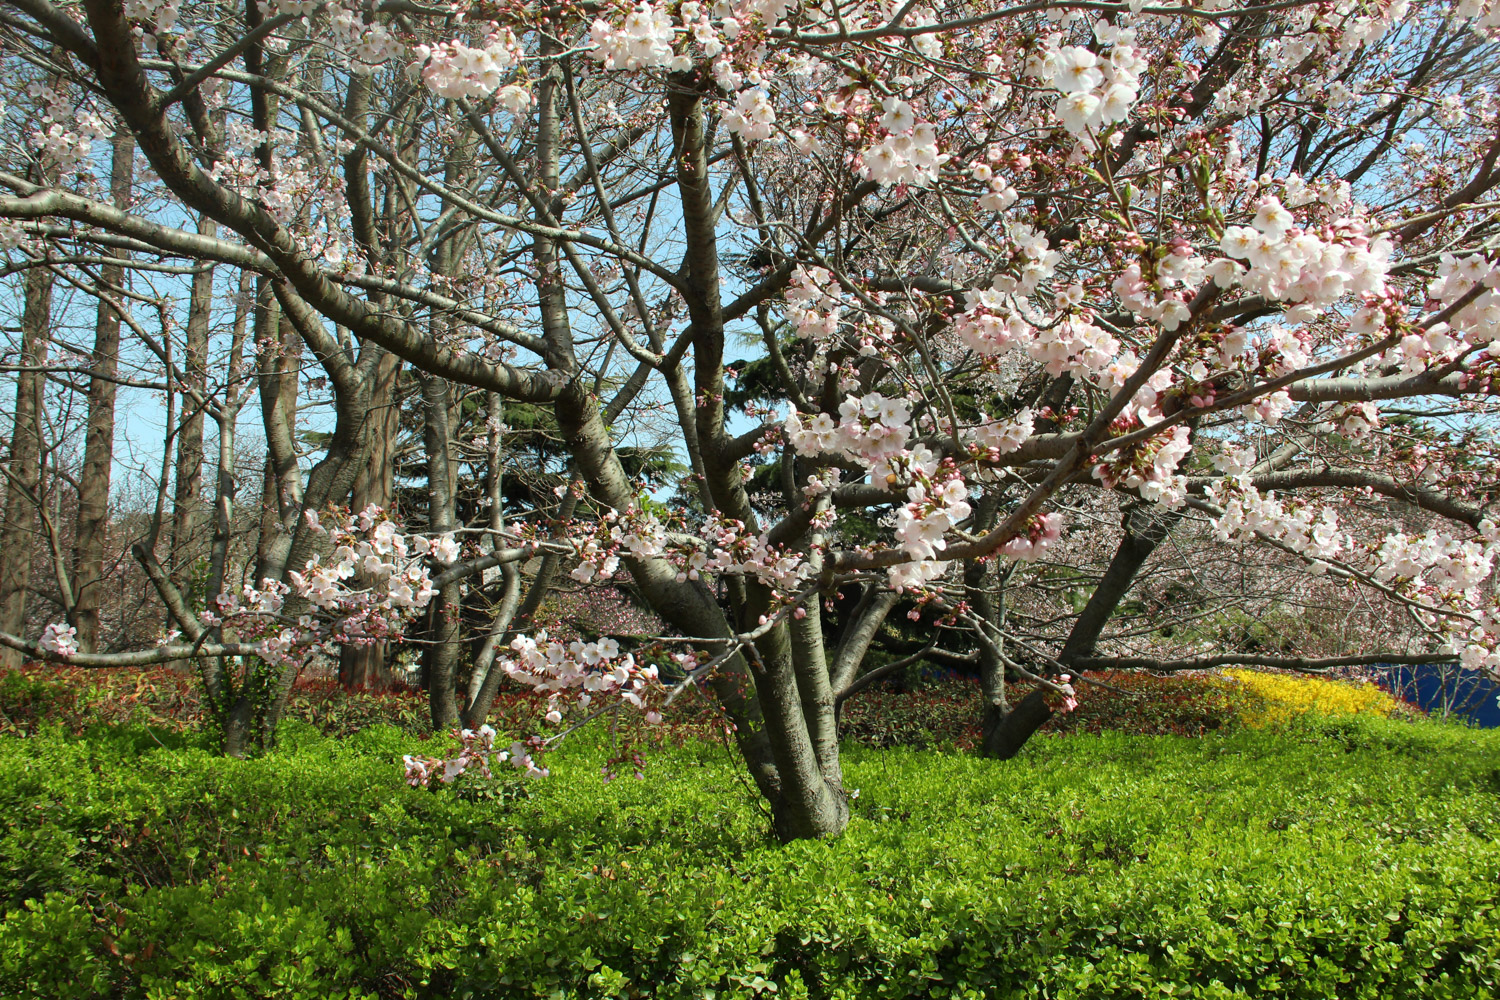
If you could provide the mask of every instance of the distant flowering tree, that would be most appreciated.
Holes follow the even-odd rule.
[[[422,373],[432,541],[401,550],[390,533],[341,555],[296,515],[253,596],[326,642],[358,641],[431,590],[450,608],[465,578],[508,557],[455,552],[448,423],[453,386],[551,410],[566,459],[560,503],[525,520],[473,528],[520,559],[546,552],[582,587],[627,574],[684,656],[683,679],[713,692],[784,838],[835,836],[847,821],[835,710],[897,601],[916,601],[941,631],[966,631],[986,682],[988,748],[1010,753],[1055,705],[1072,704],[1071,670],[1104,662],[1169,668],[1244,661],[1244,653],[1108,641],[1105,628],[1157,546],[1175,530],[1212,538],[1221,568],[1247,546],[1267,547],[1304,579],[1335,578],[1405,617],[1352,659],[1461,657],[1471,667],[1500,670],[1493,500],[1500,296],[1494,242],[1500,151],[1495,5],[1477,2],[909,3],[762,0],[620,4],[202,3],[12,0],[2,45],[13,66],[45,67],[51,118],[22,144],[56,166],[55,182],[0,175],[9,239],[44,254],[61,229],[254,272],[329,379],[341,423],[305,491],[283,491],[291,514],[347,502],[370,402],[366,367],[382,352]],[[559,696],[552,711],[595,713],[599,696],[656,711],[672,687],[611,639],[565,644],[509,627],[490,644],[501,672]],[[1017,627],[1003,597],[1041,589],[1082,535],[1105,540],[1088,600],[1044,628]],[[125,123],[154,173],[153,196],[120,210],[98,199],[87,151],[110,119]],[[648,414],[666,414],[693,474],[664,507],[664,488],[633,481],[620,458]],[[728,350],[752,342],[763,387],[741,394]],[[840,636],[825,636],[823,603],[856,590]],[[488,760],[493,739],[471,724],[463,759]],[[1012,706],[1005,679],[1032,677],[1039,692]],[[392,554],[454,566],[428,580]],[[215,221],[216,234],[180,229],[185,210]],[[1326,656],[1251,658],[1316,669]],[[371,558],[375,590],[350,586]]]

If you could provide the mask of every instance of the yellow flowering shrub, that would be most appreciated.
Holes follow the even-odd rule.
[[[1374,715],[1387,718],[1403,706],[1391,694],[1372,684],[1361,684],[1327,678],[1268,673],[1245,669],[1232,669],[1224,671],[1248,696],[1240,711],[1245,724],[1257,728],[1285,723],[1298,716],[1310,713],[1332,716],[1347,715]]]

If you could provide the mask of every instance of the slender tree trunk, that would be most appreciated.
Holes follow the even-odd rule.
[[[1181,516],[1179,512],[1129,507],[1121,518],[1124,534],[1114,557],[1075,623],[1058,658],[1065,665],[1092,652],[1099,636],[1133,583],[1143,565]],[[1014,757],[1029,739],[1053,714],[1041,689],[1034,690],[1012,708],[1004,697],[1004,670],[999,644],[1002,640],[996,635],[991,646],[980,642],[980,662],[987,703],[980,754],[1002,760]],[[985,620],[995,622],[997,633],[1003,625],[1003,610],[984,588],[970,588],[969,599]]]
[[[241,382],[243,357],[254,282],[250,272],[241,272],[232,329],[223,403],[216,417],[218,432],[218,450],[213,529],[209,552],[209,563],[205,594],[211,596],[222,593],[227,570],[237,488],[237,459],[236,455],[237,421],[243,398]],[[222,719],[227,707],[231,677],[225,658],[197,660],[212,710]],[[231,642],[234,636],[221,634],[221,638]]]
[[[94,374],[90,381],[85,452],[79,484],[79,506],[73,551],[74,623],[80,652],[93,653],[99,646],[100,606],[103,595],[115,422],[116,376],[119,358],[121,319],[115,305],[102,296],[98,303],[92,367]],[[110,194],[117,209],[128,210],[133,186],[134,139],[128,130],[123,128],[114,136]],[[109,263],[99,270],[104,294],[117,298],[125,280],[124,266]]]
[[[1034,690],[1014,705],[1010,702],[1007,690],[1003,632],[1005,612],[1003,590],[997,596],[986,584],[987,564],[972,559],[965,568],[966,599],[976,614],[988,627],[977,633],[981,687],[985,703],[979,751],[980,756],[1004,760],[1015,756],[1034,733],[1052,717],[1052,713],[1042,689]],[[993,523],[993,504],[989,504],[991,518],[986,523]]]
[[[187,379],[186,410],[178,435],[171,534],[171,550],[168,565],[171,578],[181,591],[188,592],[199,555],[199,537],[206,519],[202,492],[203,488],[205,408],[203,402],[207,389],[207,359],[213,302],[214,268],[206,264],[192,279],[186,335],[184,371]],[[203,215],[198,222],[198,232],[211,237],[216,233],[217,224]]]
[[[259,371],[258,381],[267,454],[263,486],[263,503],[255,580],[279,579],[284,570],[295,520],[302,504],[302,477],[295,440],[302,342],[289,320],[283,316],[269,282],[261,278],[256,317],[256,343]]]
[[[517,601],[520,589],[520,571],[514,564],[507,564],[502,602],[491,625],[491,629],[475,658],[474,672],[481,676],[477,689],[473,689],[463,716],[464,726],[475,729],[487,719],[504,673],[493,669],[494,662],[516,625],[524,626],[536,612],[549,591],[561,564],[561,556],[555,552],[548,552],[528,586],[524,600]],[[573,517],[578,498],[571,490],[560,505],[557,517],[558,523],[566,523]],[[495,475],[491,483],[492,496],[499,494],[500,486]],[[503,514],[498,520],[503,524]]]
[[[520,603],[520,572],[516,563],[507,563],[498,568],[501,596],[491,618],[489,631],[476,653],[468,681],[463,714],[465,726],[473,729],[476,724],[470,721],[477,711],[486,716],[493,699],[493,691],[481,707],[480,701],[501,642],[508,632]],[[500,534],[505,528],[503,463],[504,459],[503,437],[504,399],[496,392],[487,392],[486,396],[487,456],[486,498],[488,505],[491,550],[504,547]],[[482,590],[488,594],[490,588],[486,586]],[[574,500],[570,492],[568,501]]]
[[[1003,570],[993,587],[990,580],[991,563],[979,560],[967,560],[965,567],[965,599],[983,626],[974,632],[978,645],[981,687],[984,703],[979,756],[1004,760],[1014,757],[1035,732],[1050,719],[1053,713],[1041,689],[1034,690],[1013,706],[1007,693],[1004,636],[1005,618],[1004,587],[1010,574]],[[998,497],[987,493],[976,505],[975,531],[989,531],[995,523]]]
[[[459,713],[455,687],[455,670],[460,649],[461,584],[455,582],[440,587],[437,596],[429,607],[431,626],[429,633],[430,646],[425,650],[432,725],[437,730],[448,728],[458,721]],[[457,528],[450,466],[450,387],[446,380],[432,375],[422,379],[426,424],[425,441],[428,460],[429,529],[434,535],[452,531]]]
[[[0,536],[0,631],[20,635],[25,628],[27,604],[38,518],[37,507],[41,477],[41,440],[40,419],[45,378],[38,369],[46,363],[50,328],[53,276],[45,266],[36,266],[26,272],[24,305],[21,326],[21,353],[12,426],[4,518]],[[0,647],[0,666],[19,667],[23,658],[18,651]]]

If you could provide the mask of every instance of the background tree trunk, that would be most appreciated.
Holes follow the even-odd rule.
[[[38,520],[37,507],[41,478],[41,436],[40,423],[45,377],[38,369],[47,362],[54,276],[46,266],[33,266],[26,273],[20,362],[13,419],[3,526],[0,533],[0,631],[19,636],[24,630],[32,566],[32,555]],[[24,657],[17,651],[0,647],[0,664],[10,668],[19,667]]]
[[[187,381],[184,418],[178,434],[170,550],[168,561],[169,576],[184,594],[191,593],[194,575],[200,557],[199,538],[206,520],[202,491],[203,485],[205,406],[193,397],[201,397],[206,403],[208,350],[213,300],[214,267],[206,265],[193,276],[190,294],[183,370]],[[216,235],[217,223],[205,216],[200,216],[197,232],[209,236]]]
[[[461,648],[460,641],[461,584],[454,582],[440,587],[429,609],[429,645],[424,654],[432,724],[437,731],[448,728],[458,721],[459,713],[455,687],[455,669]],[[450,466],[450,386],[446,380],[431,375],[422,380],[426,418],[425,442],[428,459],[429,531],[435,536],[457,528]]]
[[[98,647],[106,549],[109,527],[109,507],[114,451],[116,384],[120,347],[121,317],[111,298],[125,306],[122,292],[126,278],[123,264],[103,264],[99,274],[105,297],[98,299],[95,340],[89,392],[85,454],[79,482],[79,509],[74,542],[73,569],[74,604],[72,622],[77,631],[77,642],[80,652],[93,653]],[[128,210],[133,186],[134,138],[123,126],[114,136],[111,178],[111,197],[117,209]]]
[[[363,462],[358,470],[351,496],[350,508],[357,513],[372,504],[388,510],[393,502],[394,459],[396,442],[400,426],[400,407],[397,392],[401,367],[400,358],[385,352],[377,368],[375,382],[371,389]],[[361,645],[344,645],[339,649],[339,683],[349,690],[388,686],[393,676],[387,665],[388,644],[382,641]]]

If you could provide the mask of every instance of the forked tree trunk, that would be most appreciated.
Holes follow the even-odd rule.
[[[980,756],[1003,760],[1014,757],[1035,732],[1051,718],[1053,711],[1046,703],[1043,689],[1035,689],[1010,709],[991,704],[987,708],[981,737]]]
[[[21,351],[13,418],[3,525],[0,534],[0,630],[17,636],[24,631],[38,517],[37,508],[41,478],[41,439],[40,416],[45,378],[39,370],[47,361],[53,282],[53,276],[45,266],[34,266],[26,272],[24,305],[21,326]],[[19,667],[23,659],[21,652],[0,647],[0,665],[10,668]]]

